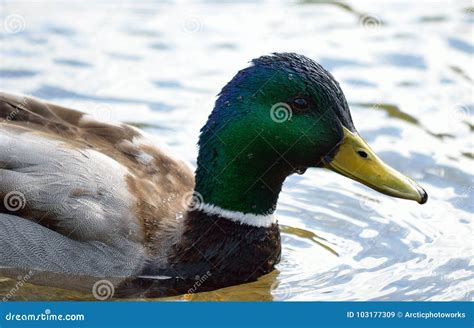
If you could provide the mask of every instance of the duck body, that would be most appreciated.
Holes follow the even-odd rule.
[[[280,238],[276,223],[269,227],[255,227],[223,219],[217,215],[204,215],[199,211],[187,212],[187,198],[192,195],[194,180],[192,172],[187,165],[164,154],[133,127],[96,121],[82,113],[27,97],[0,93],[0,200],[0,257],[2,274],[15,277],[32,269],[36,273],[30,281],[53,286],[90,290],[92,282],[102,277],[112,279],[117,288],[117,295],[146,291],[156,296],[185,293],[196,283],[196,277],[206,276],[206,290],[253,280],[272,270],[280,256]]]
[[[342,90],[331,75],[311,59],[297,54],[285,53],[261,57],[252,61],[251,66],[240,71],[223,89],[207,122],[201,131],[197,167],[195,175],[186,164],[172,158],[155,146],[153,141],[131,126],[97,121],[83,113],[29,97],[0,93],[0,237],[0,275],[14,277],[29,271],[33,283],[90,291],[97,279],[106,279],[113,283],[117,295],[161,296],[204,291],[252,281],[273,270],[281,258],[281,242],[277,221],[273,214],[286,177],[313,167],[328,168],[392,196],[426,202],[426,192],[415,183],[384,164],[357,134]]]
[[[253,281],[274,270],[276,264],[280,261],[281,251],[280,232],[277,223],[267,227],[257,227],[238,223],[216,215],[209,215],[200,211],[192,211],[185,220],[185,226],[179,241],[173,246],[165,268],[153,262],[146,266],[140,276],[124,281],[121,285],[122,294],[127,295],[138,292],[142,297],[156,297],[179,294],[189,294],[197,291],[202,292]]]

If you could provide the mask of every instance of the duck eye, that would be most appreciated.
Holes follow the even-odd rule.
[[[365,158],[369,157],[368,156],[368,155],[365,151],[361,150],[357,151],[357,153],[360,157]]]
[[[300,109],[301,110],[307,109],[309,105],[308,104],[307,100],[303,98],[295,98],[297,99],[293,100],[293,103],[296,109]]]

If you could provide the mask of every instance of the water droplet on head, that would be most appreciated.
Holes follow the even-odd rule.
[[[252,153],[248,153],[247,156],[250,160],[251,159],[254,157],[254,154]]]

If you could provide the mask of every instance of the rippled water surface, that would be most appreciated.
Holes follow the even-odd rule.
[[[350,104],[355,125],[372,147],[386,162],[419,181],[428,191],[431,200],[425,205],[389,198],[329,171],[314,169],[288,179],[281,194],[277,212],[283,233],[283,257],[277,271],[254,283],[196,295],[194,299],[239,300],[471,300],[473,296],[474,267],[472,230],[473,224],[473,93],[474,11],[470,1],[436,2],[423,1],[322,3],[317,1],[253,3],[196,2],[192,3],[118,2],[66,2],[29,1],[1,4],[0,88],[12,92],[29,94],[88,112],[101,119],[133,123],[159,138],[175,155],[186,159],[194,166],[197,153],[196,144],[199,130],[206,120],[221,87],[252,58],[275,51],[289,51],[304,54],[320,62],[338,79]],[[91,299],[91,295],[57,289],[27,285],[14,295],[14,299]],[[16,282],[0,278],[0,294],[7,293]]]

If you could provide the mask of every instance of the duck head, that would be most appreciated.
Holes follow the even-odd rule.
[[[242,70],[224,87],[206,124],[201,131],[195,189],[206,203],[228,210],[256,214],[273,213],[284,179],[293,173],[303,173],[307,168],[318,167],[332,170],[390,196],[413,200],[421,204],[427,202],[427,193],[414,181],[386,165],[360,136],[354,126],[346,99],[337,81],[320,65],[307,57],[291,53],[278,53],[252,60],[251,66]]]

